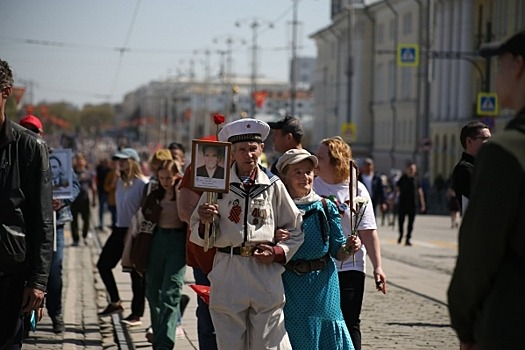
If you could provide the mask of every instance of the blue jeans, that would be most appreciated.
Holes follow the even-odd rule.
[[[52,317],[58,316],[62,314],[62,285],[63,287],[62,278],[62,274],[64,251],[64,224],[58,224],[56,228],[56,251],[53,252],[49,275],[48,279],[47,292],[46,305],[49,316]]]
[[[199,296],[198,298],[198,306],[196,311],[198,332],[199,348],[202,350],[216,350],[217,348],[215,331],[210,314],[209,307]],[[210,286],[210,282],[207,277],[207,276],[200,268],[193,267],[193,272],[196,285],[203,285]]]

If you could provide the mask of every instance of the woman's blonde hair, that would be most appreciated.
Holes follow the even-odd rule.
[[[157,168],[156,172],[157,178],[158,176],[159,171],[164,170],[168,170],[172,175],[176,175],[180,173],[179,163],[180,165],[180,163],[175,160],[165,160],[161,162]]]
[[[132,185],[135,179],[138,179],[143,177],[143,172],[142,172],[140,164],[133,160],[129,158],[126,160],[128,163],[128,170],[125,172],[121,172],[121,178],[125,187]]]
[[[338,182],[342,182],[348,180],[350,176],[350,161],[352,157],[352,152],[350,147],[339,135],[334,137],[328,138],[322,140],[321,144],[327,145],[330,164],[334,167],[334,172],[335,178]]]

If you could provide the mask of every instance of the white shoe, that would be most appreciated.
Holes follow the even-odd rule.
[[[182,326],[183,325],[178,325],[176,329],[176,338],[185,338],[185,332]]]

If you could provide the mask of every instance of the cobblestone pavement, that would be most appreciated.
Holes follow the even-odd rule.
[[[373,281],[370,277],[366,279],[366,291],[361,318],[363,350],[382,349],[456,349],[460,347],[456,335],[451,328],[446,303],[446,291],[456,255],[455,233],[448,228],[448,217],[430,216],[417,216],[413,247],[407,248],[396,244],[397,233],[388,228],[380,228],[383,257],[383,266],[388,278],[388,295],[376,293]],[[149,312],[147,308],[141,326],[127,328],[119,322],[121,315],[116,315],[111,318],[99,318],[96,312],[107,305],[106,293],[95,266],[99,253],[91,239],[88,246],[66,247],[64,265],[64,316],[66,331],[60,335],[53,334],[50,318],[46,315],[24,344],[23,349],[146,349],[151,348],[145,339],[145,332],[149,324]],[[196,295],[186,284],[183,291],[191,297],[183,319],[184,336],[177,339],[176,350],[192,350],[198,348],[195,311],[196,305]],[[126,316],[130,309],[131,287],[129,274],[123,273],[119,265],[113,270],[126,309],[122,316]],[[128,330],[129,337],[133,343],[131,348],[115,339],[115,332],[124,333]],[[188,267],[185,284],[193,283],[192,270]],[[101,235],[102,242],[108,237],[107,233]]]
[[[444,350],[459,349],[459,343],[455,334],[450,325],[447,307],[443,304],[412,293],[401,288],[390,285],[387,296],[376,292],[372,277],[366,279],[366,294],[361,315],[362,345],[363,350],[368,349],[401,349],[405,350],[428,349],[440,349]]]
[[[81,246],[75,247],[67,246],[65,250],[65,254],[63,266],[63,316],[65,324],[65,332],[57,335],[52,332],[52,323],[47,313],[38,325],[36,332],[30,332],[29,338],[24,341],[23,349],[35,350],[40,349],[102,349],[101,327],[97,314],[96,297],[94,287],[93,265],[91,256],[92,252],[90,246]]]

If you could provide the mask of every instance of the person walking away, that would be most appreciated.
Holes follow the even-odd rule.
[[[71,205],[71,209],[73,217],[71,224],[71,228],[73,240],[73,246],[78,246],[80,240],[79,231],[79,224],[78,217],[80,213],[82,220],[82,238],[87,246],[87,237],[89,232],[91,216],[91,210],[90,205],[96,207],[97,189],[93,174],[88,168],[87,160],[82,153],[77,153],[73,160],[73,168],[81,187],[80,192]]]
[[[491,135],[489,127],[484,123],[476,121],[468,123],[461,129],[460,136],[460,141],[464,150],[460,160],[453,170],[452,179],[452,187],[461,209],[462,215],[466,210],[471,192],[472,175],[475,167],[475,158],[482,145],[490,139]]]
[[[382,269],[380,245],[375,218],[372,207],[367,204],[361,222],[357,228],[358,235],[363,243],[355,255],[355,265],[354,258],[336,262],[338,270],[341,309],[355,349],[361,350],[361,343],[360,316],[364,295],[366,263],[365,258],[368,254],[373,267],[373,276],[378,290],[385,294],[387,290],[386,283],[386,276]],[[352,149],[341,137],[337,136],[322,140],[317,151],[317,156],[319,164],[317,170],[318,175],[314,181],[314,191],[323,197],[327,198],[331,197],[335,203],[341,216],[341,220],[344,236],[348,237],[352,234],[351,223],[352,213],[349,205],[350,201],[349,183],[350,179],[350,161],[352,157]],[[358,182],[357,196],[365,197],[370,203],[370,197],[363,183]]]
[[[109,206],[108,201],[109,193],[105,190],[104,186],[105,180],[110,171],[111,171],[110,160],[106,158],[103,158],[96,167],[96,182],[98,197],[98,205],[99,203],[98,214],[99,224],[97,228],[100,232],[105,232],[104,217],[105,211],[110,209],[107,207]]]
[[[64,227],[66,223],[72,221],[72,216],[70,206],[73,201],[80,192],[80,185],[72,168],[73,177],[71,198],[62,198],[64,199],[53,198],[52,203],[53,210],[56,212],[55,231],[55,239],[47,287],[46,306],[49,315],[52,321],[52,326],[53,332],[57,334],[62,333],[65,329],[62,311],[62,294],[63,282],[62,275],[64,251]],[[42,137],[44,130],[41,122],[37,117],[32,116],[21,119],[20,124],[21,125]],[[29,327],[23,329],[26,336],[29,331]],[[26,320],[24,327],[29,325],[29,320]]]
[[[140,159],[138,154],[133,148],[124,148],[114,154],[113,158],[118,160],[117,175],[119,177],[116,188],[117,222],[106,242],[103,248],[97,263],[97,268],[109,295],[110,302],[104,310],[98,313],[99,317],[108,316],[114,313],[122,312],[123,308],[118,289],[112,270],[118,263],[122,256],[124,248],[124,241],[129,227],[130,227],[133,216],[139,209],[143,191],[146,184],[146,180],[143,175],[140,166]],[[143,278],[135,271],[131,271],[131,276],[133,297],[131,305],[132,313],[128,319],[138,325],[144,312],[145,304],[145,291]]]
[[[525,31],[521,31],[502,43],[484,46],[480,51],[482,56],[498,55],[498,67],[496,81],[496,90],[501,107],[517,111],[516,116],[488,142],[482,146],[476,158],[472,187],[469,203],[460,228],[457,260],[448,291],[448,303],[452,326],[457,332],[462,350],[483,349],[519,349],[523,347],[523,316],[525,312],[525,301],[522,296],[525,285],[525,191]]]
[[[107,203],[108,209],[111,215],[111,230],[116,226],[117,215],[116,208],[116,197],[115,199],[116,186],[119,178],[118,173],[120,172],[116,169],[117,167],[117,161],[112,160],[110,164],[110,172],[106,175],[105,180],[103,186],[105,191],[108,195]]]
[[[0,59],[0,162],[2,166],[0,176],[0,237],[0,349],[20,349],[23,326],[21,313],[28,315],[32,311],[37,311],[40,319],[46,289],[52,256],[53,226],[52,187],[48,148],[44,141],[32,132],[12,121],[6,115],[6,103],[12,92],[13,82],[13,73],[7,62]]]
[[[267,138],[270,128],[265,122],[255,119],[245,118],[226,124],[218,134],[219,141],[232,143],[232,154],[234,162],[230,169],[229,192],[222,194],[216,203],[207,203],[207,195],[202,195],[197,208],[191,218],[191,241],[204,247],[204,228],[206,223],[217,222],[217,233],[215,243],[217,249],[212,270],[208,275],[211,284],[210,309],[215,328],[218,348],[232,350],[291,349],[284,323],[283,309],[285,301],[283,285],[281,275],[284,269],[282,265],[290,260],[303,242],[302,223],[301,215],[279,178],[258,165],[259,158],[264,147],[263,141]],[[277,228],[286,229],[290,232],[290,238],[276,244],[274,234]],[[243,204],[236,206],[235,201]]]
[[[414,162],[409,162],[406,167],[403,175],[401,176],[396,185],[396,195],[398,198],[398,217],[399,233],[398,244],[400,244],[404,236],[404,227],[405,217],[408,218],[407,227],[407,233],[405,243],[406,246],[411,246],[411,239],[416,213],[419,206],[420,212],[425,212],[426,208],[423,191],[416,177],[417,167]]]
[[[385,211],[387,207],[386,198],[385,187],[381,178],[375,171],[375,166],[374,161],[370,158],[365,158],[364,160],[358,176],[358,180],[363,183],[366,187],[371,197],[372,201],[369,205],[373,207],[374,215],[377,215],[377,208],[380,208],[381,212]]]

